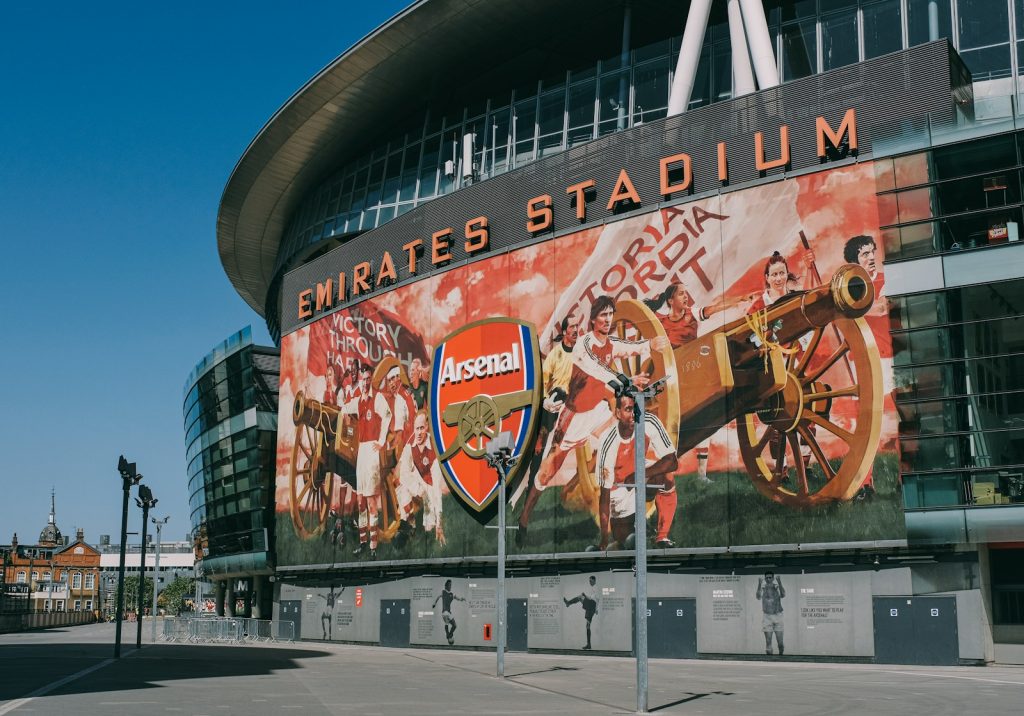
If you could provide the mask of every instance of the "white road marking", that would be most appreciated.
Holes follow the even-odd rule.
[[[23,698],[8,702],[4,705],[0,707],[0,716],[7,714],[25,705],[35,698],[46,694],[62,686],[85,676],[112,663],[114,659],[110,658],[80,671],[41,687],[30,693]]]
[[[1020,686],[1024,686],[1024,681],[1014,681],[990,679],[970,676],[963,676],[951,674],[935,674],[923,672],[919,672],[889,671],[888,673],[916,676],[924,676],[938,678],[943,678],[958,679],[976,681],[999,684],[1004,684]]]

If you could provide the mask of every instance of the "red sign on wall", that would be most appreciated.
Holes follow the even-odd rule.
[[[355,607],[363,607],[363,590],[360,586],[355,589]]]

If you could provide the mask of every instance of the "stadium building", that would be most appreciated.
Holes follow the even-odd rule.
[[[1019,74],[1024,11],[1016,0],[594,1],[422,0],[388,21],[331,63],[284,104],[247,148],[224,188],[216,230],[223,267],[239,294],[262,317],[282,349],[272,534],[274,618],[294,620],[303,639],[490,647],[495,614],[495,496],[482,452],[496,433],[510,431],[518,461],[510,482],[509,636],[512,649],[631,651],[633,520],[633,406],[607,386],[623,374],[640,385],[662,381],[646,419],[652,655],[856,660],[896,663],[987,663],[1002,643],[1024,642],[1024,446],[1021,308],[1024,302]]]

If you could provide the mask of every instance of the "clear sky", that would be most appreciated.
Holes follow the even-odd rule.
[[[183,539],[190,528],[185,479],[182,388],[190,370],[217,342],[250,323],[257,343],[271,343],[263,322],[236,294],[223,272],[216,249],[215,220],[221,192],[236,161],[265,122],[306,81],[363,36],[411,2],[267,2],[83,3],[66,0],[56,3],[8,3],[0,27],[0,332],[0,444],[4,458],[0,466],[0,544],[17,532],[21,543],[34,542],[47,519],[51,486],[56,490],[57,524],[66,535],[83,527],[87,541],[98,543],[100,534],[119,535],[121,492],[116,466],[119,453],[136,462],[159,501],[154,516],[170,516],[164,539]],[[132,503],[128,530],[140,528],[140,511]]]

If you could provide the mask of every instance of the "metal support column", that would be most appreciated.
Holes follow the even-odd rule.
[[[763,89],[777,86],[779,82],[779,74],[772,42],[768,27],[763,5],[761,0],[740,0],[745,31],[751,52],[758,88]]]
[[[672,116],[680,114],[688,107],[694,84],[705,33],[711,11],[711,0],[692,0],[685,24],[679,56],[675,70],[669,96],[667,115]]]
[[[518,459],[512,456],[512,435],[507,430],[496,436],[487,446],[487,461],[490,466],[496,469],[498,477],[498,536],[496,605],[497,617],[497,632],[496,636],[497,656],[497,677],[505,678],[504,661],[507,639],[507,603],[505,592],[507,493],[507,476]]]
[[[729,0],[727,5],[733,72],[733,97],[749,94],[755,91],[755,85],[746,36],[744,28],[740,4],[740,0]]]

